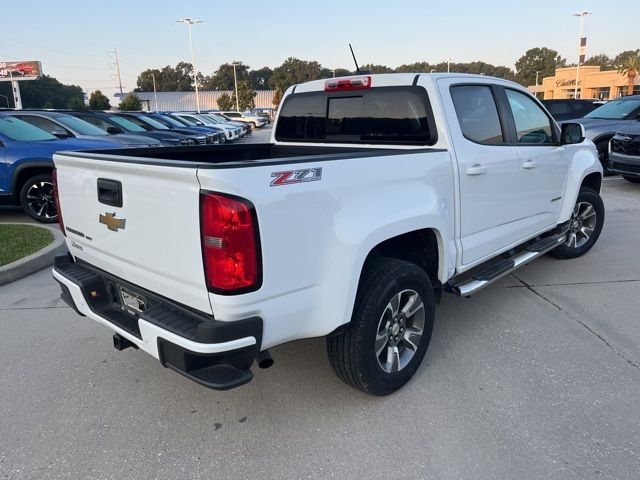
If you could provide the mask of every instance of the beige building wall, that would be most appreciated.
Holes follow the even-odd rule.
[[[556,69],[555,76],[543,78],[541,85],[535,85],[527,87],[530,91],[545,99],[559,99],[574,98],[576,79],[576,72],[578,75],[578,98],[594,98],[606,100],[620,97],[627,94],[628,78],[614,70],[602,71],[599,66],[581,66],[578,72],[575,67],[571,67]],[[635,79],[634,93],[640,93],[640,74]]]

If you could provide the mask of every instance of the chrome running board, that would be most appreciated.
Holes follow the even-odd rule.
[[[450,282],[445,285],[445,290],[462,297],[467,297],[475,293],[532,261],[559,246],[565,241],[566,237],[565,233],[560,233],[547,237],[543,238],[530,245],[523,251],[513,256],[496,262],[492,262],[490,265],[474,274],[470,279],[456,283],[454,277]]]

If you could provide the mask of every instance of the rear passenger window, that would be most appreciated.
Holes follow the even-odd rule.
[[[468,139],[475,142],[485,144],[504,144],[504,136],[495,101],[490,86],[468,85],[451,87],[451,93],[456,113],[463,135]]]
[[[314,92],[294,94],[287,97],[282,107],[276,129],[276,141],[307,141],[384,144],[408,144],[433,145],[436,141],[435,127],[426,92],[422,87],[414,86],[405,87],[378,87],[363,91],[339,93]]]
[[[526,94],[509,89],[505,89],[505,91],[513,116],[517,133],[517,142],[528,144],[549,144],[553,143],[553,137],[550,119],[539,105]]]

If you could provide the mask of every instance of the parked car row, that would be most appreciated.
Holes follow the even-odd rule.
[[[250,114],[235,112],[209,112],[205,113],[185,112],[131,112],[24,110],[1,110],[0,115],[0,197],[0,204],[20,204],[26,213],[39,222],[52,223],[56,221],[56,206],[52,195],[53,185],[51,174],[53,168],[52,155],[57,151],[91,150],[115,148],[211,145],[233,142],[251,133],[253,127],[260,128],[266,124],[266,120]],[[240,113],[237,121],[224,113]]]
[[[566,99],[560,100],[543,100],[542,102],[556,120],[560,123],[579,123],[583,125],[587,138],[593,141],[596,146],[605,175],[620,174],[627,180],[636,183],[640,182],[640,95],[630,95],[607,101]]]

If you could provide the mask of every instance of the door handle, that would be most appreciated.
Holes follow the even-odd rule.
[[[487,172],[487,168],[482,166],[479,164],[475,164],[471,167],[467,168],[466,173],[468,175],[475,176],[484,174]]]
[[[526,161],[522,164],[522,168],[527,169],[532,169],[537,167],[537,163],[535,161],[529,160],[527,161]]]

